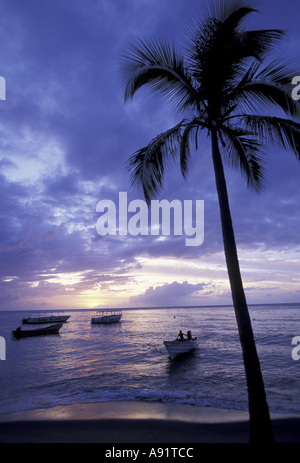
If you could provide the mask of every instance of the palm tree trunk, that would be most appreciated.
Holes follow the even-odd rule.
[[[242,350],[248,391],[249,409],[250,439],[250,443],[255,443],[259,442],[270,443],[274,442],[271,422],[270,417],[259,360],[257,352],[251,322],[249,314],[240,271],[235,239],[231,216],[223,165],[219,149],[218,140],[216,131],[211,132],[212,153],[218,197],[219,201],[225,254],[234,307]]]

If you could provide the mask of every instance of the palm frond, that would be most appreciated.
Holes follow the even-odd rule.
[[[186,124],[186,125],[181,137],[180,150],[180,165],[182,174],[185,179],[187,177],[188,169],[188,163],[190,156],[190,140],[193,134],[194,136],[194,142],[196,150],[198,149],[198,133],[199,129],[203,128],[202,121],[197,117]]]
[[[253,139],[251,133],[241,129],[223,126],[220,132],[222,139],[222,143],[226,148],[225,152],[227,156],[227,159],[232,166],[239,169],[245,176],[247,180],[248,186],[253,188],[258,191],[262,188],[263,172],[263,159],[261,153],[261,146],[257,140]]]
[[[275,84],[264,82],[248,82],[244,87],[239,89],[239,94],[235,95],[238,96],[242,106],[246,108],[250,108],[254,110],[258,109],[259,105],[264,108],[268,107],[276,106],[282,109],[286,115],[298,118],[300,115],[300,111],[299,104],[293,100],[291,93],[284,88],[280,87]]]
[[[292,78],[296,75],[298,71],[293,64],[289,61],[285,59],[276,59],[263,68],[260,66],[257,67],[257,73],[253,75],[253,79],[265,81],[285,87],[288,91],[292,90],[291,82]]]
[[[253,57],[262,62],[263,57],[269,52],[273,49],[275,44],[282,39],[285,34],[284,30],[269,29],[271,30],[257,30],[243,31],[238,34],[238,42],[240,45],[240,50],[244,57]]]
[[[272,62],[267,66],[262,69],[259,63],[253,63],[233,90],[227,95],[226,100],[229,102],[239,102],[246,112],[249,109],[256,111],[259,104],[263,107],[275,105],[283,110],[285,114],[296,118],[300,116],[300,105],[292,97],[292,78],[296,72],[290,63],[284,62],[279,63],[278,60]]]
[[[166,169],[173,163],[180,146],[182,123],[181,121],[179,124],[154,138],[147,146],[134,153],[129,159],[126,165],[128,171],[131,172],[131,178],[132,184],[142,188],[146,202],[149,204],[152,198],[155,197],[161,188]]]
[[[270,51],[277,41],[282,39],[283,31],[274,29],[270,30],[260,30],[246,31],[240,29],[240,22],[250,13],[256,11],[251,7],[244,4],[244,2],[234,2],[221,2],[215,9],[214,13],[198,22],[195,21],[188,40],[188,53],[190,65],[196,80],[207,88],[212,90],[210,93],[219,94],[223,91],[227,91],[232,82],[236,83],[236,79],[244,73],[246,64],[251,59],[262,60],[266,53]]]
[[[205,21],[211,17],[214,17],[221,21],[224,21],[231,17],[236,21],[240,22],[247,14],[257,11],[250,5],[250,1],[246,2],[245,0],[225,0],[227,1],[219,0],[214,0],[204,5],[201,11],[202,17]],[[238,12],[234,17],[234,14],[236,11]]]
[[[143,86],[146,85],[156,92],[163,95],[180,109],[196,105],[196,90],[193,86],[193,82],[188,72],[186,71],[183,58],[179,53],[175,46],[163,39],[158,40],[146,39],[142,39],[134,43],[128,47],[128,53],[124,55],[121,67],[121,78],[125,87],[125,101],[133,97],[136,92]]]
[[[283,147],[284,149],[292,151],[300,161],[300,124],[294,121],[276,117],[272,117],[256,115],[246,115],[243,117],[246,127],[262,139],[265,143]]]
[[[202,51],[207,50],[207,46],[211,43],[211,39],[216,38],[216,34],[221,30],[227,29],[228,31],[237,29],[243,19],[252,12],[257,11],[250,6],[245,5],[245,2],[239,1],[233,1],[227,0],[225,1],[215,1],[203,6],[202,8],[199,8],[199,12],[195,14],[189,28],[187,39],[191,45],[196,44],[200,47]]]

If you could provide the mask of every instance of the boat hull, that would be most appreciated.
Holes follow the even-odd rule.
[[[197,338],[196,338],[192,340],[184,340],[164,341],[164,344],[167,350],[169,355],[172,359],[180,355],[185,354],[194,350],[197,346]]]
[[[12,330],[12,334],[16,339],[27,337],[39,336],[46,335],[55,334],[59,334],[59,331],[62,326],[62,324],[56,324],[46,327],[37,329],[27,330],[22,330],[20,327],[13,331]]]

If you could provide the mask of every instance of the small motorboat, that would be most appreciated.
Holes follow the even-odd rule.
[[[171,359],[172,359],[180,355],[185,354],[193,350],[197,347],[198,343],[197,342],[198,337],[192,337],[191,331],[188,331],[186,337],[182,334],[181,330],[180,333],[176,339],[172,341],[164,341],[164,344],[166,348]]]
[[[96,313],[96,316],[91,318],[91,323],[94,324],[104,324],[115,323],[120,321],[122,317],[122,313],[121,310],[101,310]]]
[[[66,315],[58,312],[59,313],[34,313],[27,317],[23,317],[22,322],[24,324],[32,324],[53,323],[65,323],[70,317],[70,315]]]
[[[61,322],[60,324],[56,324],[48,326],[35,329],[24,330],[19,327],[16,330],[12,331],[12,335],[16,338],[21,338],[26,337],[37,336],[55,334],[59,334],[59,330],[63,325]]]

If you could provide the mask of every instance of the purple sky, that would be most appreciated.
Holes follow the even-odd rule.
[[[163,34],[182,43],[190,20],[201,0],[8,0],[2,0],[0,8],[1,75],[6,79],[6,101],[0,101],[0,310],[25,310],[112,307],[131,307],[212,304],[230,304],[231,300],[220,229],[220,220],[209,147],[205,138],[192,159],[188,180],[184,181],[177,165],[168,175],[159,199],[205,200],[205,242],[200,247],[186,247],[184,236],[99,236],[96,231],[96,204],[105,198],[117,202],[119,192],[127,192],[129,201],[143,198],[140,192],[131,187],[125,164],[131,154],[148,143],[154,136],[179,122],[180,117],[158,98],[145,91],[139,91],[131,103],[124,104],[118,69],[127,42],[136,37]],[[259,195],[249,190],[240,174],[226,167],[230,200],[244,284],[249,303],[300,302],[300,187],[300,164],[293,154],[271,149],[266,154],[265,190]],[[253,4],[262,12],[249,16],[248,23],[255,28],[281,28],[288,31],[288,36],[277,51],[279,56],[288,57],[300,66],[299,0],[262,0]]]

